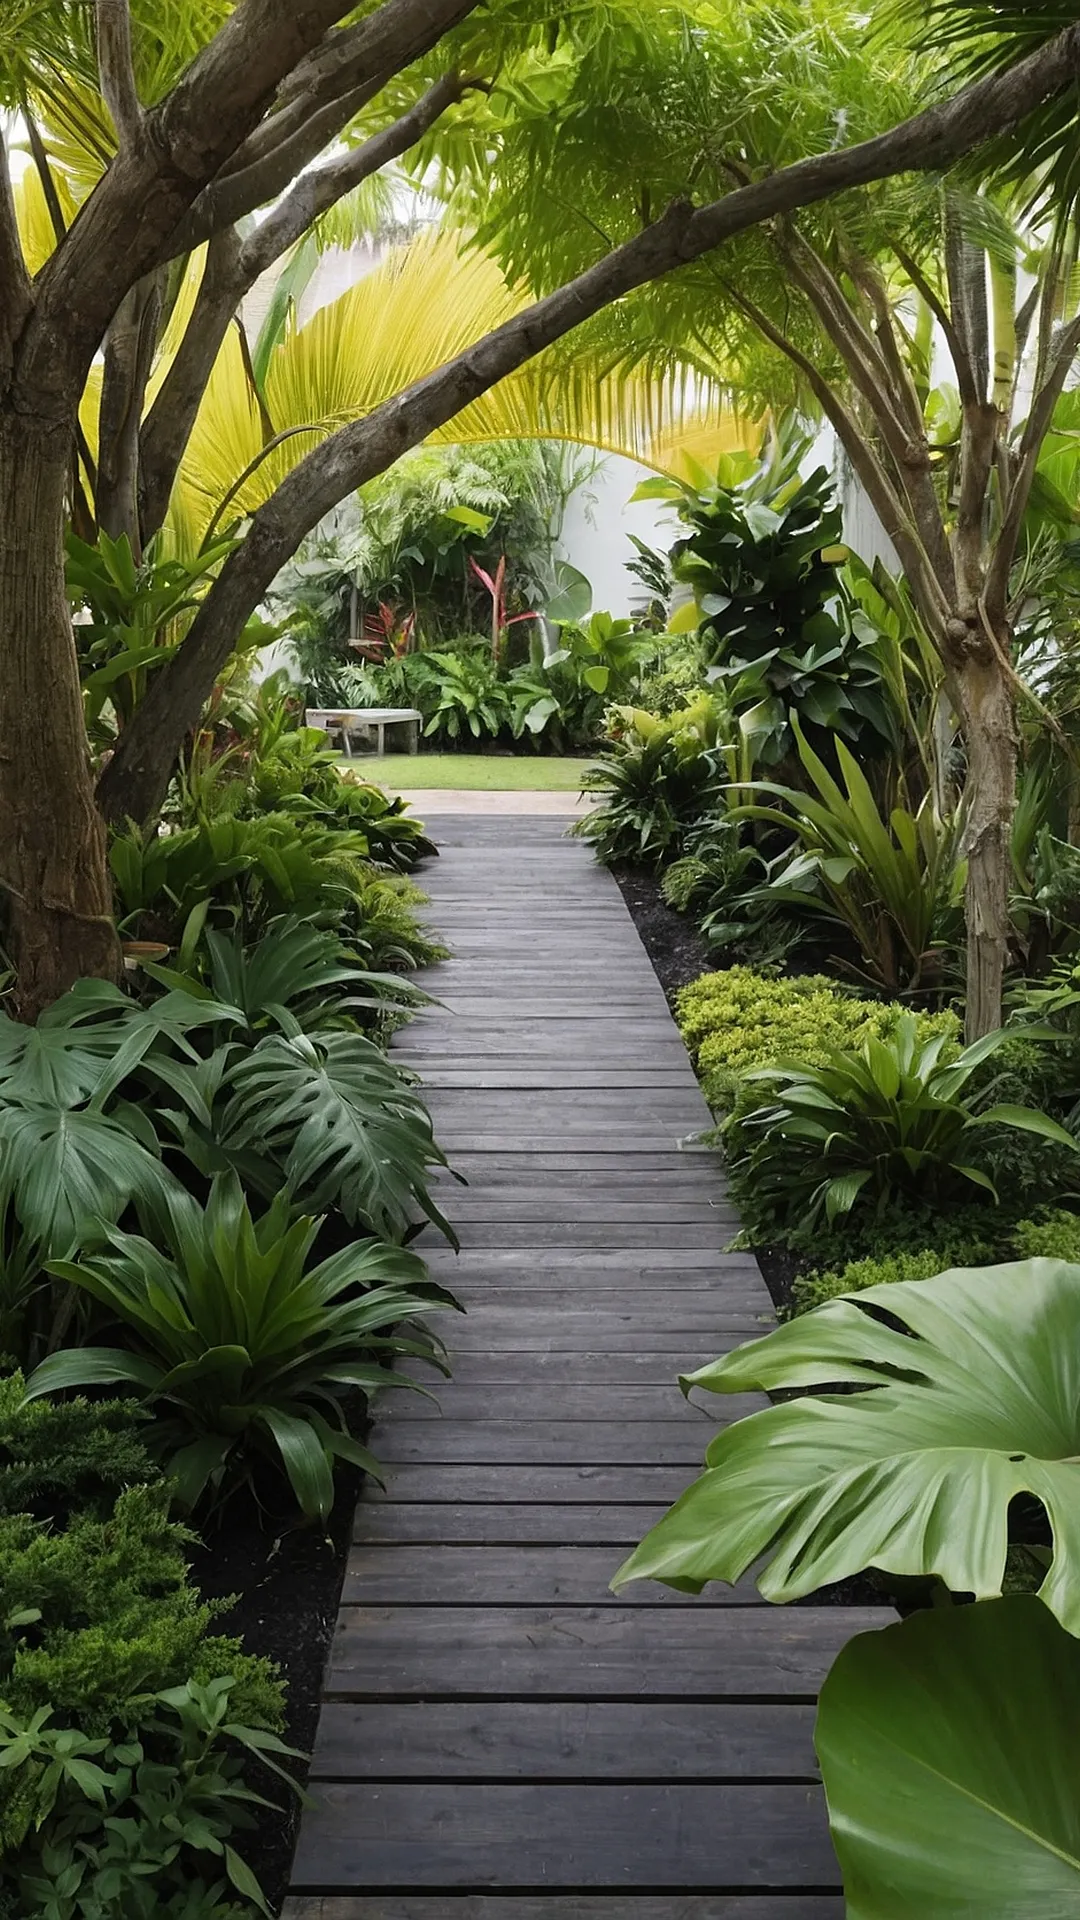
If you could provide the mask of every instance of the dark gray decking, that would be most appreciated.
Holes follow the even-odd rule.
[[[736,1228],[715,1157],[678,1146],[709,1119],[666,1002],[614,883],[553,819],[442,820],[443,859],[424,876],[453,957],[427,978],[443,1001],[402,1035],[401,1053],[424,1074],[441,1142],[470,1185],[446,1194],[463,1245],[460,1259],[425,1235],[431,1266],[464,1300],[469,1317],[446,1326],[455,1374],[434,1405],[402,1393],[380,1408],[373,1445],[389,1469],[387,1489],[361,1503],[332,1659],[289,1920],[838,1920],[843,1910],[812,1753],[813,1697],[833,1657],[851,1633],[885,1622],[881,1610],[766,1608],[750,1586],[689,1601],[654,1586],[613,1598],[607,1583],[623,1556],[699,1468],[711,1421],[746,1411],[753,1402],[688,1406],[676,1374],[764,1330],[772,1308],[754,1260],[722,1251]]]

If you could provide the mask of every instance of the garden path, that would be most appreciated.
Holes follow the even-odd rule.
[[[425,1234],[431,1266],[469,1309],[446,1329],[454,1370],[436,1405],[403,1392],[378,1409],[373,1445],[388,1469],[386,1490],[361,1502],[332,1655],[289,1920],[838,1920],[843,1910],[811,1746],[815,1691],[844,1640],[889,1615],[838,1607],[766,1608],[751,1585],[688,1600],[651,1585],[614,1599],[607,1585],[620,1560],[699,1468],[711,1421],[747,1410],[748,1403],[687,1404],[675,1375],[763,1331],[772,1309],[754,1259],[723,1251],[737,1226],[714,1155],[678,1146],[709,1118],[669,1009],[614,882],[556,818],[441,818],[442,859],[423,878],[453,957],[428,977],[442,1001],[403,1033],[397,1051],[423,1073],[441,1142],[470,1185],[446,1193],[463,1248],[459,1257]]]

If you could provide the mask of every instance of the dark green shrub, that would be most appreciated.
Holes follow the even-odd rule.
[[[146,1417],[138,1405],[129,1399],[91,1402],[79,1397],[65,1402],[25,1401],[25,1384],[21,1372],[0,1379],[0,1515],[29,1515],[56,1523],[77,1511],[104,1518],[124,1489],[159,1478],[145,1445]]]
[[[203,1684],[226,1672],[236,1679],[233,1708],[238,1718],[279,1732],[283,1721],[282,1689],[269,1662],[244,1653],[238,1640],[212,1635],[213,1623],[228,1603],[205,1603],[190,1584],[186,1556],[192,1537],[169,1519],[169,1489],[161,1482],[122,1493],[105,1519],[76,1513],[63,1531],[54,1531],[27,1515],[7,1515],[0,1523],[0,1696],[15,1713],[29,1716],[46,1706],[74,1719],[84,1732],[100,1738],[141,1724],[145,1695],[195,1679]]]
[[[223,1920],[266,1909],[257,1880],[231,1843],[235,1831],[255,1825],[249,1808],[256,1798],[244,1781],[245,1763],[255,1758],[281,1772],[270,1753],[292,1753],[262,1727],[248,1727],[234,1717],[232,1678],[223,1675],[204,1686],[192,1681],[144,1698],[140,1724],[119,1736],[90,1737],[45,1709],[27,1718],[0,1706],[0,1763],[6,1785],[0,1814],[0,1878],[23,1904],[9,1907],[0,1893],[0,1912],[37,1913],[73,1920],[158,1920],[161,1913],[193,1920]],[[211,1859],[224,1875],[211,1887],[200,1870]],[[228,1898],[235,1892],[245,1897],[242,1909]]]
[[[1080,1266],[1080,1215],[1064,1210],[1055,1210],[1040,1220],[1029,1220],[1018,1223],[1011,1236],[1016,1255],[1020,1259],[1043,1258],[1055,1259]]]
[[[979,1267],[1013,1259],[1049,1258],[1080,1266],[1080,1215],[1058,1209],[1037,1220],[1001,1221],[982,1210],[981,1226],[977,1215],[969,1224],[950,1216],[939,1217],[936,1247],[897,1246],[894,1250],[842,1260],[829,1271],[813,1271],[797,1278],[793,1290],[795,1312],[802,1313],[842,1294],[864,1291],[873,1286],[926,1279],[951,1269]],[[878,1233],[886,1243],[893,1228],[884,1222]]]
[[[873,632],[851,603],[840,581],[842,516],[831,476],[822,468],[803,480],[783,451],[735,486],[720,480],[705,489],[664,479],[645,483],[638,494],[668,499],[689,531],[670,551],[673,580],[693,590],[700,622],[699,645],[705,666],[725,681],[734,713],[751,716],[755,759],[768,766],[780,764],[793,750],[792,719],[814,732],[825,749],[841,734],[863,753],[878,752],[893,739],[894,726]]]
[[[863,1292],[875,1286],[925,1280],[951,1269],[981,1266],[992,1263],[999,1257],[1000,1249],[991,1239],[950,1239],[942,1241],[948,1251],[925,1249],[919,1251],[901,1250],[878,1257],[871,1256],[852,1261],[833,1271],[805,1275],[795,1281],[793,1299],[796,1313],[804,1313],[842,1294]]]
[[[613,736],[596,765],[587,769],[583,783],[585,791],[602,796],[601,803],[574,825],[573,831],[591,843],[599,860],[607,865],[632,864],[655,865],[682,855],[687,837],[702,821],[724,810],[728,769],[717,747],[724,714],[706,694],[694,706],[662,720],[641,711],[617,708],[612,725]]]

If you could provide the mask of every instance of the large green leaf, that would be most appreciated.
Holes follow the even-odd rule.
[[[840,1655],[822,1691],[816,1738],[850,1920],[1058,1920],[1076,1920],[1080,1901],[1080,1647],[1031,1596],[1016,1596],[979,1606],[937,1609],[852,1641]]]
[[[67,1111],[52,1106],[0,1107],[0,1159],[6,1183],[14,1193],[17,1214],[24,1227],[52,1251],[61,1254],[77,1239],[89,1220],[116,1220],[130,1200],[157,1195],[171,1184],[171,1177],[156,1158],[122,1123],[94,1109]]]
[[[1054,1554],[1039,1596],[1070,1631],[1080,1633],[1080,1268],[1045,1259],[980,1270],[956,1271],[922,1282],[878,1287],[828,1304],[703,1369],[683,1383],[716,1392],[783,1391],[829,1385],[875,1390],[785,1401],[723,1430],[707,1448],[707,1470],[653,1530],[620,1571],[614,1584],[647,1577],[696,1590],[711,1579],[735,1582],[761,1559],[760,1591],[772,1601],[792,1600],[871,1566],[900,1577],[938,1577],[952,1591],[990,1599],[1003,1591],[1010,1503],[1029,1494],[1044,1505],[1052,1529]]]
[[[331,1032],[321,1036],[269,1037],[238,1063],[234,1075],[235,1095],[224,1115],[223,1140],[226,1149],[256,1148],[276,1156],[290,1181],[315,1210],[337,1204],[352,1224],[364,1223],[384,1239],[400,1238],[423,1212],[453,1238],[427,1186],[430,1167],[446,1163],[433,1138],[430,1117],[414,1086],[374,1044],[355,1034]]]

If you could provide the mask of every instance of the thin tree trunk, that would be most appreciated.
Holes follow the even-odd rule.
[[[986,648],[968,657],[955,673],[967,753],[966,816],[963,846],[968,862],[966,897],[967,943],[966,1035],[970,1042],[998,1028],[1002,1022],[1002,989],[1008,949],[1012,829],[1016,803],[1017,743],[1013,690],[999,659]]]
[[[64,583],[63,539],[74,442],[69,426],[0,413],[0,692],[0,904],[6,946],[17,973],[18,1011],[30,1021],[81,976],[119,978],[121,958],[113,924],[103,821],[95,805],[74,642]]]

